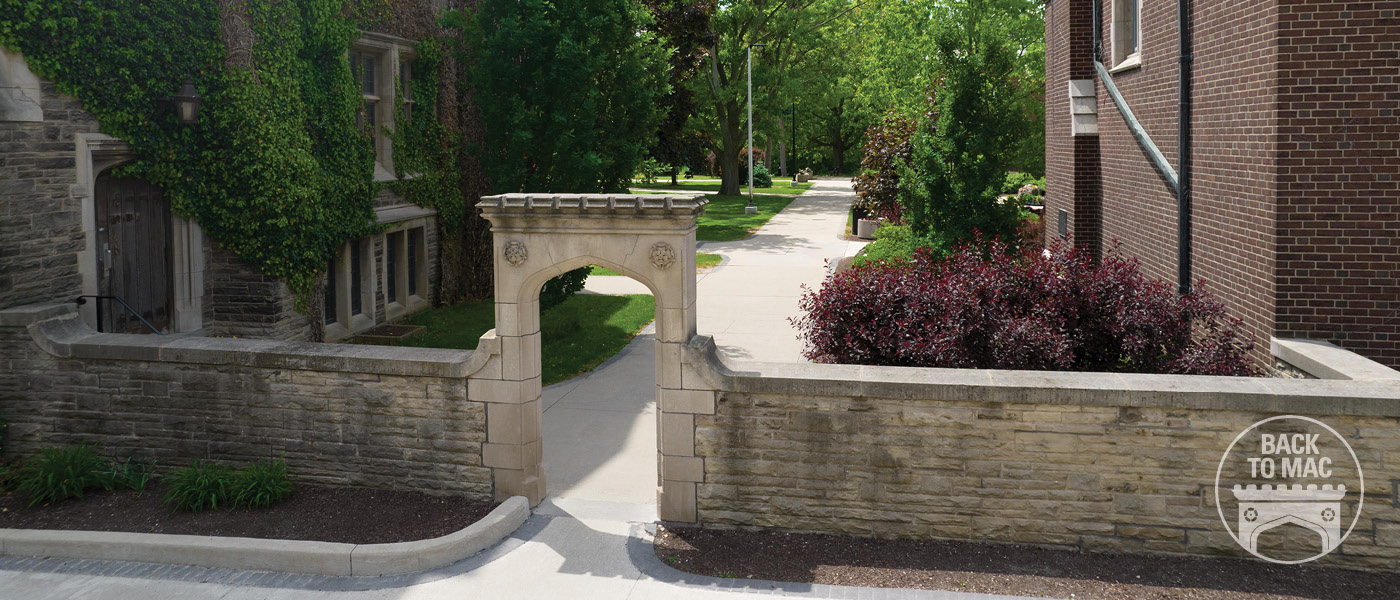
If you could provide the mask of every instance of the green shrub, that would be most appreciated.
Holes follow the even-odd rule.
[[[886,222],[880,225],[875,234],[875,241],[865,247],[864,251],[853,260],[853,266],[857,268],[888,261],[902,261],[911,259],[919,248],[926,248],[932,256],[940,257],[946,254],[945,246],[942,240],[916,237],[910,225],[904,224],[897,225]]]
[[[591,267],[587,266],[569,271],[550,279],[543,285],[539,295],[540,311],[542,313],[570,298],[583,289],[587,278],[591,271]]]
[[[999,192],[1003,194],[1017,194],[1020,188],[1029,184],[1035,184],[1038,180],[1032,174],[1021,172],[1010,171],[1005,174],[1004,181],[1000,188]]]
[[[293,487],[288,478],[288,471],[285,462],[280,458],[268,463],[257,463],[238,469],[233,478],[231,495],[233,506],[250,509],[265,508],[287,497],[292,491]]]
[[[189,467],[175,470],[164,478],[167,489],[162,502],[174,509],[196,512],[208,509],[217,509],[220,503],[228,503],[234,478],[234,470],[230,467],[211,462],[195,460]]]
[[[761,163],[754,166],[753,179],[753,184],[755,188],[770,188],[773,186],[771,174],[768,171]]]
[[[139,492],[144,492],[155,473],[155,463],[138,461],[130,457],[122,462],[112,462],[102,474],[104,487],[110,489],[123,488]]]
[[[94,447],[84,443],[74,446],[42,449],[38,457],[23,467],[19,475],[18,489],[29,494],[29,506],[60,501],[71,498],[81,498],[89,489],[110,487],[104,475],[106,463],[97,453]]]

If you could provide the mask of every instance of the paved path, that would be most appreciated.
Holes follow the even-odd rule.
[[[827,273],[827,261],[852,255],[865,243],[842,240],[854,194],[848,180],[816,180],[815,185],[767,223],[754,237],[732,242],[699,242],[697,251],[723,255],[723,264],[698,276],[697,292],[699,333],[714,336],[719,351],[728,358],[744,361],[777,362],[805,362],[795,328],[786,319],[799,315],[798,305],[803,285],[818,287]],[[644,285],[625,277],[589,277],[586,290],[599,293],[622,294],[649,293]]]
[[[382,578],[330,578],[111,562],[0,558],[0,600],[123,599],[265,599],[408,600],[450,598],[530,599],[698,599],[749,597],[754,593],[801,597],[978,600],[998,597],[957,593],[844,587],[702,577],[679,573],[654,557],[647,527],[656,520],[655,491],[657,476],[653,335],[649,327],[618,355],[589,374],[544,389],[545,470],[549,496],[521,529],[501,544],[465,561],[426,573]],[[703,251],[725,254],[726,263],[702,276],[699,288],[699,332],[714,335],[721,349],[733,359],[770,361],[801,360],[795,334],[785,318],[794,315],[802,283],[817,285],[825,274],[824,259],[845,256],[852,246],[840,238],[851,196],[846,182],[821,181],[753,237],[745,241],[704,244]],[[593,277],[588,284],[591,292],[648,293],[625,277]]]

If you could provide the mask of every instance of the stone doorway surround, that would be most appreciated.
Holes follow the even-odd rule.
[[[82,225],[85,241],[78,260],[83,295],[99,294],[96,248],[97,233],[95,195],[97,177],[112,168],[136,159],[136,155],[125,141],[103,134],[79,134],[75,135],[75,161],[77,180],[73,193],[82,201]],[[205,262],[203,232],[194,219],[172,216],[171,222],[172,308],[171,333],[196,332],[203,327],[203,307]],[[89,302],[79,308],[81,317],[90,327],[97,328],[96,302]]]
[[[487,440],[482,453],[483,465],[492,468],[496,499],[522,494],[535,506],[545,497],[546,488],[542,462],[541,344],[539,296],[542,285],[552,277],[586,265],[602,265],[647,285],[656,300],[656,379],[658,399],[659,516],[663,522],[696,523],[696,483],[703,480],[703,459],[695,456],[694,415],[715,413],[715,392],[707,386],[689,390],[682,380],[682,347],[696,335],[696,283],[695,242],[696,222],[707,202],[702,195],[594,195],[505,194],[483,198],[477,206],[492,224],[493,236],[496,329],[484,336],[478,351],[497,347],[499,352],[472,374],[468,386],[469,399],[487,404]]]

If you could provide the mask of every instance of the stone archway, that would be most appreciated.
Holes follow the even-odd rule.
[[[660,480],[658,484],[658,508],[662,521],[696,522],[696,483],[703,479],[703,465],[694,453],[694,415],[714,413],[714,391],[706,389],[688,389],[682,380],[682,348],[696,333],[695,223],[707,202],[702,196],[506,194],[484,198],[477,206],[493,225],[496,327],[491,345],[498,348],[499,360],[488,360],[468,381],[468,396],[487,405],[487,442],[483,448],[482,464],[492,469],[496,498],[523,495],[534,505],[547,493],[542,462],[541,360],[539,294],[544,282],[569,270],[591,264],[602,265],[641,282],[653,292],[657,307],[656,346]]]

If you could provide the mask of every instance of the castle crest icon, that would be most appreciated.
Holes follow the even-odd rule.
[[[1238,544],[1249,553],[1266,561],[1284,564],[1296,564],[1315,560],[1337,549],[1345,540],[1359,519],[1364,502],[1364,476],[1359,462],[1346,439],[1329,426],[1312,418],[1293,415],[1284,415],[1259,421],[1238,434],[1222,456],[1215,483],[1216,506],[1222,522]],[[1313,532],[1317,536],[1297,535],[1274,539],[1266,549],[1260,538],[1269,531],[1291,525]],[[1228,465],[1236,481],[1221,481]],[[1280,558],[1279,554],[1306,555],[1302,559]]]
[[[1329,553],[1341,544],[1340,517],[1342,513],[1341,502],[1346,493],[1346,485],[1316,485],[1280,485],[1276,487],[1269,484],[1258,486],[1252,484],[1245,486],[1237,485],[1233,486],[1233,494],[1239,502],[1237,537],[1246,550],[1257,554],[1259,535],[1271,529],[1291,523],[1319,533],[1322,541],[1321,554]]]

